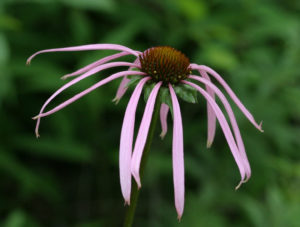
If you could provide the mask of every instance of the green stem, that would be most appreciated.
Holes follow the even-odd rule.
[[[142,179],[144,173],[145,167],[147,160],[148,155],[153,138],[153,137],[159,114],[160,104],[160,99],[158,95],[155,105],[151,122],[150,126],[146,143],[144,148],[143,155],[140,166],[140,178]],[[130,205],[127,210],[124,222],[124,227],[131,227],[133,223],[136,208],[139,195],[139,192],[138,187],[135,181],[133,183],[133,187],[131,193],[131,200]]]

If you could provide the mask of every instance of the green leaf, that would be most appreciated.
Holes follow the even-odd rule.
[[[109,12],[113,12],[115,10],[116,6],[116,2],[112,0],[84,0],[86,1],[78,0],[60,0],[60,1],[68,6],[77,7],[75,8],[81,9],[96,10],[96,11],[100,10]]]
[[[146,103],[151,92],[155,85],[155,83],[148,83],[150,84],[146,84],[144,88],[144,99]]]
[[[0,50],[1,48],[0,55],[0,66],[7,64],[7,63],[9,59],[10,54],[10,50],[8,44],[8,43],[5,36],[4,35],[0,33]]]
[[[169,91],[169,89],[164,87],[162,87],[160,92],[160,96],[159,98],[161,99],[161,103],[164,103],[168,105],[170,109],[172,115],[173,117],[173,112],[172,101]]]
[[[17,209],[11,212],[5,220],[3,224],[3,227],[36,227],[40,226],[31,216],[27,214],[24,211]]]
[[[187,102],[192,103],[194,104],[198,102],[197,99],[197,91],[189,86],[185,85],[178,85],[173,87],[177,95],[183,100]]]
[[[141,78],[141,76],[131,76],[129,79],[131,80],[127,83],[126,87],[128,88],[132,86],[136,86]]]
[[[59,200],[61,195],[58,189],[58,185],[55,179],[44,172],[39,172],[33,171],[28,167],[22,164],[15,156],[12,152],[1,149],[0,156],[0,168],[1,172],[6,174],[17,181],[19,185],[19,189],[21,193],[26,194],[35,194],[42,195],[50,201]]]
[[[16,148],[20,148],[22,151],[30,153],[35,156],[38,156],[67,161],[72,162],[77,162],[82,163],[91,161],[92,152],[89,148],[81,144],[79,144],[73,141],[61,140],[57,138],[53,138],[41,137],[40,139],[36,139],[34,135],[31,136],[27,135],[22,135],[15,138],[14,143]]]

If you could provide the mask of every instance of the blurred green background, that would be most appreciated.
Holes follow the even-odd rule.
[[[210,66],[220,73],[255,117],[257,121],[263,120],[264,134],[257,131],[234,105],[234,108],[252,168],[252,178],[237,191],[233,190],[239,180],[239,174],[222,132],[218,125],[215,142],[210,150],[206,149],[206,104],[202,98],[197,105],[181,102],[184,131],[186,191],[185,211],[181,223],[177,222],[173,196],[171,152],[172,141],[171,118],[169,118],[169,132],[162,142],[159,137],[160,129],[158,125],[152,146],[140,196],[135,222],[135,226],[255,226],[259,227],[274,226],[300,226],[300,53],[300,1],[294,0],[225,0],[200,1],[196,0],[143,0],[0,0],[0,226],[7,227],[72,226],[78,227],[121,226],[125,211],[119,185],[118,164],[119,137],[124,113],[132,88],[116,106],[112,102],[120,80],[108,84],[52,116],[42,119],[40,128],[41,138],[36,140],[34,133],[35,122],[30,118],[37,114],[44,101],[57,89],[65,83],[60,77],[113,52],[101,51],[44,54],[33,60],[30,67],[25,66],[26,58],[37,50],[94,43],[117,43],[139,50],[159,45],[168,45],[183,51],[193,62]],[[107,70],[70,88],[56,99],[48,108],[52,107],[115,71]],[[139,123],[143,111],[144,102],[140,104],[137,115]]]

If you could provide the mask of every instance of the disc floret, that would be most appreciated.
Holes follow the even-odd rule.
[[[150,48],[143,52],[139,57],[140,62],[141,66],[141,71],[147,73],[147,75],[151,76],[152,80],[156,82],[162,81],[165,86],[169,83],[174,84],[178,84],[182,80],[186,79],[191,73],[190,64],[189,60],[184,54],[177,50],[171,47],[167,46],[163,46],[161,47],[156,47]]]

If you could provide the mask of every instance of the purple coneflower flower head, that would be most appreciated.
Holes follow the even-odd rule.
[[[194,104],[197,100],[197,94],[201,95],[207,102],[208,126],[207,147],[211,146],[214,139],[216,127],[216,120],[218,120],[240,173],[241,179],[236,189],[250,178],[251,171],[243,142],[235,116],[227,99],[217,86],[211,82],[211,77],[218,81],[233,101],[253,125],[262,132],[261,123],[257,124],[250,112],[244,106],[221,76],[212,69],[203,65],[191,64],[188,58],[181,52],[173,48],[166,46],[150,48],[143,52],[137,51],[124,46],[113,44],[96,44],[81,46],[43,50],[36,53],[27,60],[28,65],[34,56],[39,54],[49,52],[100,50],[116,50],[118,53],[105,57],[70,74],[63,76],[62,79],[74,77],[74,79],[62,86],[45,102],[37,116],[33,118],[37,120],[35,134],[39,138],[39,129],[40,119],[60,110],[101,86],[119,78],[123,78],[121,82],[114,101],[118,103],[130,85],[136,84],[126,109],[121,132],[119,160],[121,191],[126,204],[130,205],[131,185],[132,175],[140,189],[141,185],[140,174],[140,165],[151,121],[155,103],[160,101],[160,119],[162,130],[160,137],[163,139],[167,132],[167,117],[170,110],[173,114],[173,143],[172,148],[173,174],[175,205],[179,220],[183,214],[184,204],[184,174],[183,131],[182,120],[178,97]],[[105,78],[100,79],[97,83],[48,111],[44,111],[48,104],[59,94],[72,85],[103,70],[115,67],[129,67],[129,69],[115,73]],[[134,136],[135,115],[138,103],[143,90],[147,99],[145,109],[135,141]],[[110,62],[126,55],[133,55],[136,59],[132,62],[118,61]],[[220,99],[229,118],[228,123],[223,112],[215,100],[215,95]],[[194,76],[193,71],[199,74]]]

